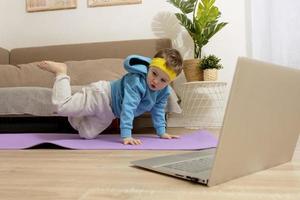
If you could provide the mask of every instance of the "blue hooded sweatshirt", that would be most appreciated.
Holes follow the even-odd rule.
[[[123,138],[131,137],[134,117],[136,117],[146,112],[151,112],[153,125],[156,130],[156,134],[160,136],[165,133],[166,122],[165,119],[165,111],[164,111],[170,92],[169,86],[166,87],[159,91],[155,91],[150,89],[147,83],[147,79],[148,67],[151,61],[151,58],[141,56],[137,55],[131,55],[126,58],[124,62],[124,66],[128,73],[118,80],[112,81],[111,82],[112,111],[117,118],[120,118],[120,122],[121,136]]]

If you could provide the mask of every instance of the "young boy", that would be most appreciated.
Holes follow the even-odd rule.
[[[128,73],[118,80],[112,81],[99,81],[91,84],[75,94],[71,95],[70,78],[67,74],[67,67],[64,63],[60,63],[49,61],[43,61],[37,65],[42,69],[53,73],[57,76],[53,87],[52,102],[57,108],[57,113],[63,116],[67,116],[71,125],[78,131],[80,136],[87,139],[91,139],[96,137],[109,126],[112,120],[116,118],[120,118],[120,125],[121,135],[124,144],[136,145],[141,144],[140,140],[132,137],[132,126],[134,117],[138,116],[146,112],[151,112],[153,124],[157,134],[161,138],[167,139],[178,138],[177,136],[166,133],[165,108],[170,91],[169,84],[182,72],[182,58],[179,52],[174,49],[169,48],[160,50],[156,53],[153,59],[137,55],[132,55],[126,58],[124,62],[124,66]]]

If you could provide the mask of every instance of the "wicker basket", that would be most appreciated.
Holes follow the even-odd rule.
[[[218,70],[216,69],[205,69],[203,73],[204,82],[205,81],[216,81],[218,78]]]
[[[181,105],[183,110],[182,114],[184,118],[186,128],[195,129],[217,128],[222,126],[224,113],[225,109],[225,102],[226,82],[219,82],[215,81],[211,82],[199,81],[201,82],[191,82],[183,84],[183,92]]]
[[[200,60],[198,59],[191,59],[187,60],[184,60],[183,64],[183,68],[184,72],[187,82],[198,81],[203,81],[203,72],[199,67]]]

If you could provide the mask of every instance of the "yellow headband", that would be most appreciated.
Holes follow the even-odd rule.
[[[166,73],[169,77],[172,82],[176,77],[176,72],[171,68],[166,65],[166,60],[162,58],[153,58],[151,63],[150,64],[151,67],[156,67],[160,69]]]

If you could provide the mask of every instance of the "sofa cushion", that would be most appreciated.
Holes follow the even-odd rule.
[[[158,50],[166,48],[170,48],[172,45],[171,40],[167,38],[155,38],[153,39],[127,40],[128,41],[111,41],[101,42],[73,44],[52,45],[35,47],[15,48],[10,50],[10,56],[9,62],[14,65],[17,64],[30,63],[43,60],[52,60],[60,62],[64,62],[70,60],[89,60],[103,58],[124,58],[132,54],[136,54],[148,56],[153,56]]]
[[[67,64],[68,68],[68,74],[71,78],[71,85],[84,85],[101,80],[115,80],[121,78],[126,72],[123,66],[123,59],[113,58],[107,58],[103,59],[92,60],[76,61],[69,61],[64,63]]]
[[[65,62],[68,67],[68,74],[71,78],[71,85],[84,85],[101,80],[113,80],[117,79],[121,77],[126,73],[123,67],[123,59],[113,58],[107,58],[103,59],[94,60],[76,61],[71,61]],[[42,70],[37,66],[38,62],[26,64],[21,64],[16,66],[12,65],[0,65],[0,87],[45,87],[52,88],[54,81],[55,75],[47,71]]]
[[[9,64],[9,51],[6,49],[0,47],[0,64]]]
[[[45,116],[57,116],[55,111],[55,107],[51,101],[52,89],[43,87],[5,87],[0,89],[0,116],[9,115],[24,115]],[[166,109],[167,112],[175,112],[177,113],[182,111],[177,103],[177,98],[175,94],[172,89],[172,92],[169,98],[168,103]],[[72,86],[72,94],[80,90],[81,90],[82,86]]]
[[[18,70],[21,85],[17,85],[20,87],[45,87],[52,88],[54,81],[55,76],[54,74],[47,71],[45,71],[41,69],[37,66],[38,62],[35,63],[23,64],[15,66],[19,69]]]
[[[16,87],[21,85],[21,79],[20,74],[21,76],[20,70],[21,69],[16,66],[10,65],[0,65],[0,77],[1,75],[0,82],[0,87]]]
[[[0,115],[26,115],[26,114],[38,116],[50,116],[54,115],[54,107],[51,102],[51,88],[37,87],[5,87],[0,89]]]

